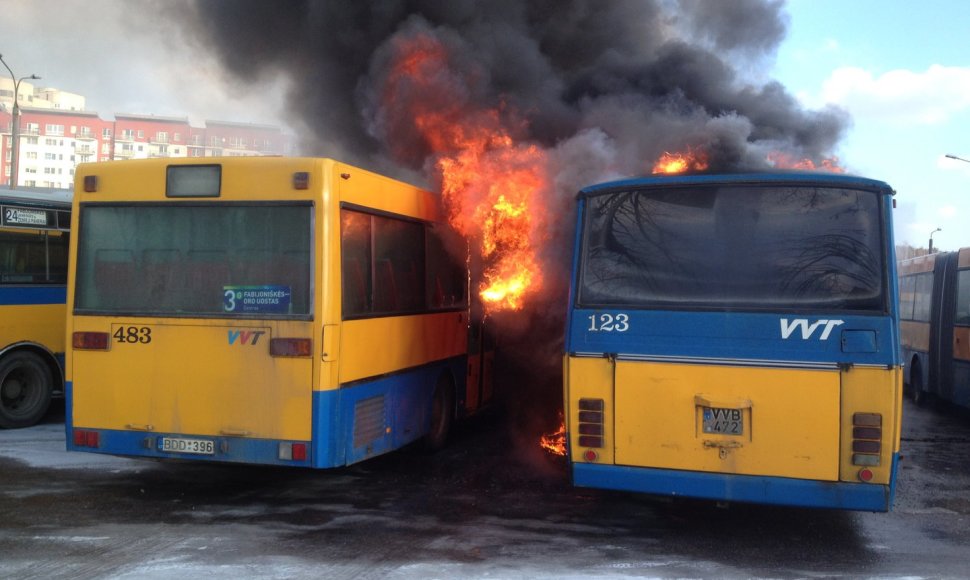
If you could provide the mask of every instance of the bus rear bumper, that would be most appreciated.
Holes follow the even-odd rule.
[[[826,482],[776,477],[722,474],[595,464],[574,463],[572,467],[573,482],[575,486],[637,492],[649,494],[738,502],[785,505],[801,507],[824,508],[885,512],[891,508],[895,489],[889,485],[837,482]],[[893,459],[893,482],[898,462],[898,454]]]
[[[199,461],[307,467],[311,467],[309,441],[289,441],[219,436],[219,437],[178,434],[152,433],[118,430],[78,428],[68,425],[66,429],[66,447],[68,451],[97,453],[135,458],[174,459]],[[198,450],[201,452],[170,452],[162,450],[162,442],[166,439],[192,443],[192,448],[187,444],[181,445],[187,449]]]

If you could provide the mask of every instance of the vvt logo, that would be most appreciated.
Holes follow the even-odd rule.
[[[801,337],[804,341],[810,339],[818,328],[823,328],[818,340],[827,340],[834,327],[844,324],[844,320],[832,320],[820,319],[810,324],[808,319],[780,319],[781,331],[781,335],[782,339],[789,339],[796,329],[801,328]]]
[[[228,341],[229,345],[233,345],[238,341],[240,345],[256,345],[260,337],[266,333],[266,331],[254,331],[228,330]]]

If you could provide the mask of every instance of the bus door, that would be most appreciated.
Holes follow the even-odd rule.
[[[622,465],[732,474],[759,475],[836,481],[839,476],[840,376],[838,369],[797,369],[634,361],[617,358],[615,365],[615,462]]]

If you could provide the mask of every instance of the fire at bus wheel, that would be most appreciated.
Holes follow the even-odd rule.
[[[53,388],[53,378],[50,369],[41,358],[31,352],[15,352],[3,358],[0,362],[0,428],[20,428],[35,424],[44,416],[50,404]]]
[[[451,430],[454,417],[454,404],[455,398],[453,381],[446,375],[442,375],[437,381],[432,401],[431,416],[431,422],[428,434],[424,437],[424,445],[425,449],[432,452],[442,449],[445,445]]]

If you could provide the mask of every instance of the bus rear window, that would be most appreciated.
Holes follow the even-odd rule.
[[[709,186],[703,187],[635,190],[592,196],[587,199],[578,302],[585,307],[699,308],[773,310],[817,309],[867,311],[885,311],[886,305],[879,196],[873,192],[821,187],[776,187]]]
[[[78,258],[75,303],[75,313],[117,313],[165,316],[214,316],[272,318],[306,317],[310,314],[312,205],[306,204],[170,204],[106,205],[82,205],[78,241]]]

